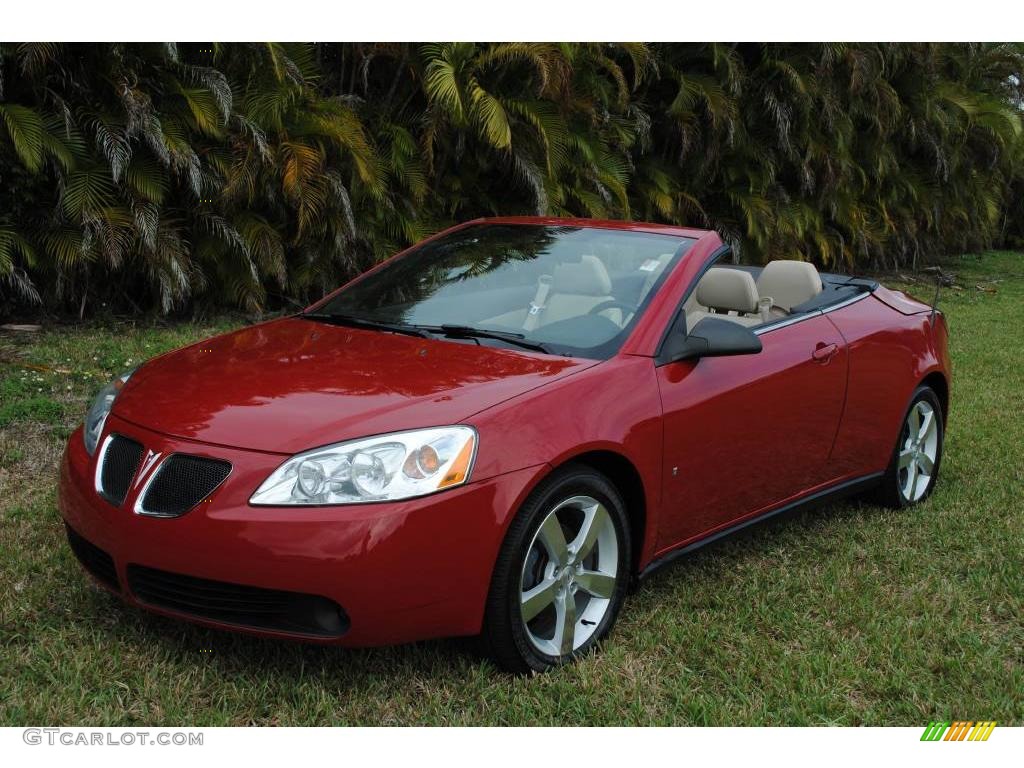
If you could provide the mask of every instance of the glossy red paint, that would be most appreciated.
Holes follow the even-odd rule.
[[[851,362],[845,409],[830,460],[837,475],[845,477],[884,469],[888,456],[879,449],[887,435],[891,444],[913,391],[927,376],[938,376],[945,383],[948,409],[948,390],[951,380],[951,363],[948,351],[948,332],[944,317],[939,312],[932,321],[930,309],[923,304],[917,314],[907,315],[890,310],[888,304],[872,296],[829,315],[846,342]]]
[[[456,423],[496,403],[594,365],[595,361],[540,355],[525,355],[502,349],[332,326],[296,318],[286,318],[232,332],[156,358],[131,377],[118,397],[117,416],[165,434],[203,442],[290,455],[319,445],[394,431]]]
[[[161,519],[134,514],[131,509],[140,488],[134,487],[120,509],[101,499],[93,489],[94,463],[85,451],[80,430],[71,436],[63,459],[59,487],[60,514],[75,531],[113,556],[122,586],[127,585],[126,566],[132,563],[203,578],[325,596],[343,606],[351,620],[351,630],[336,642],[353,646],[394,643],[477,632],[500,537],[495,532],[503,527],[508,511],[516,508],[545,467],[534,466],[430,496],[398,503],[308,508],[249,507],[250,493],[281,463],[281,455],[181,441],[110,416],[110,430],[132,437],[158,453],[184,452],[227,459],[234,467],[231,477],[206,502],[179,518]],[[125,588],[122,595],[133,604],[168,616],[174,613],[144,604]],[[221,626],[216,622],[197,620],[204,625]]]
[[[687,514],[666,518],[659,533],[659,544],[663,549],[764,509],[834,478],[828,460],[844,405],[848,363],[844,341],[827,316],[818,316],[762,334],[763,351],[756,355],[714,358],[673,363],[657,368],[663,409],[665,498],[666,508],[687,509]],[[813,359],[816,349],[833,346],[838,352],[822,360]]]
[[[348,646],[478,633],[495,558],[512,517],[532,489],[553,469],[574,459],[618,467],[616,482],[634,481],[639,492],[630,496],[638,572],[673,550],[831,486],[884,469],[912,391],[928,375],[951,379],[945,322],[919,303],[883,292],[761,333],[761,354],[659,364],[656,354],[685,296],[723,244],[715,233],[645,224],[504,217],[495,222],[572,224],[683,235],[697,240],[669,275],[617,355],[599,362],[330,326],[292,318],[253,326],[163,356],[143,366],[125,385],[103,430],[130,436],[157,453],[180,451],[229,460],[234,471],[206,502],[179,518],[156,519],[132,513],[139,477],[119,509],[100,498],[93,488],[97,460],[86,453],[79,430],[68,441],[60,477],[60,513],[77,532],[114,558],[125,600],[139,602],[126,586],[125,569],[130,562],[208,579],[323,595],[343,605],[351,620],[351,630],[335,642]],[[333,442],[399,430],[456,423],[473,425],[480,439],[469,484],[406,502],[303,508],[252,507],[247,499],[287,455]]]

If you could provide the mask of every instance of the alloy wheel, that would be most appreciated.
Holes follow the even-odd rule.
[[[899,490],[904,500],[909,503],[921,499],[926,493],[930,485],[935,469],[939,447],[939,427],[937,415],[932,405],[925,400],[918,400],[910,410],[903,428],[897,466]]]
[[[615,525],[606,507],[591,496],[577,495],[561,501],[548,512],[535,534],[525,557],[520,579],[520,615],[527,637],[536,650],[549,656],[566,656],[583,646],[594,634],[609,609],[619,574],[619,542]]]

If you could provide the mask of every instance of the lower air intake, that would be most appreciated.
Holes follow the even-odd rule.
[[[183,614],[247,628],[326,638],[340,637],[349,629],[349,620],[344,610],[333,601],[320,596],[241,585],[183,575],[132,564],[127,567],[128,584],[132,592],[141,602]]]
[[[82,537],[69,526],[65,524],[67,536],[71,549],[83,567],[99,581],[115,591],[120,591],[118,579],[114,562],[111,556]]]

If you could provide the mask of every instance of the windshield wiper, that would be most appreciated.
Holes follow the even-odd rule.
[[[468,326],[451,324],[443,324],[436,326],[416,326],[420,328],[452,337],[459,338],[483,338],[499,340],[524,348],[549,354],[554,354],[547,346],[539,342],[528,340],[520,333],[483,329]]]
[[[310,313],[303,313],[298,316],[336,325],[384,331],[424,338],[428,338],[430,333],[420,327],[395,323],[390,323],[338,314]]]
[[[526,340],[523,334],[477,328],[454,324],[430,325],[409,325],[379,321],[339,314],[313,313],[303,313],[298,316],[331,324],[385,331],[424,338],[429,338],[433,333],[456,338],[485,338],[503,341],[527,349],[552,354],[551,350],[545,345],[539,342]]]

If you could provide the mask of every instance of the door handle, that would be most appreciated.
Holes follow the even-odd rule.
[[[820,341],[812,354],[812,359],[820,363],[824,364],[829,362],[838,349],[838,345],[834,343],[828,344],[827,345]]]

